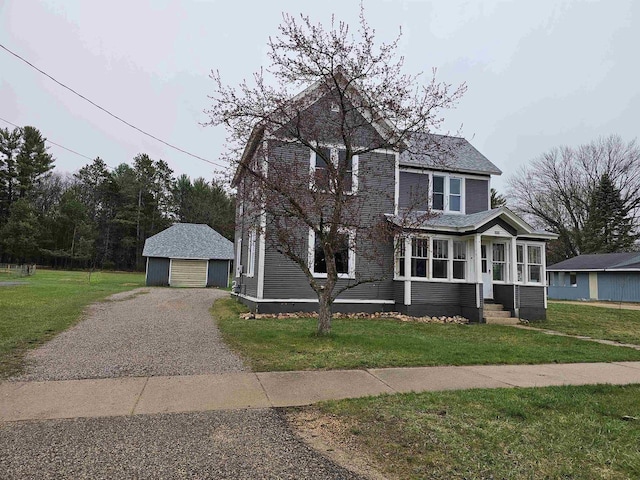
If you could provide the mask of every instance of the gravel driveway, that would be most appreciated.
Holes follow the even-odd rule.
[[[215,299],[228,295],[225,291],[205,289],[145,288],[113,295],[108,301],[93,305],[87,313],[87,318],[41,347],[30,352],[27,357],[27,369],[23,375],[12,380],[31,381],[122,377],[129,376],[163,376],[234,372],[246,370],[240,358],[228,349],[221,340],[219,332],[208,311]]]
[[[361,478],[315,452],[290,432],[282,415],[276,410],[240,410],[236,411],[84,419],[14,423],[0,425],[0,469],[3,479],[39,478],[110,479],[266,479],[356,479]]]

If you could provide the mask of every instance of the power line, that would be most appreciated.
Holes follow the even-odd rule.
[[[157,137],[128,122],[122,118],[99,105],[70,87],[59,81],[55,78],[39,68],[18,54],[14,52],[2,44],[0,44],[0,47],[9,53],[25,63],[37,71],[50,79],[59,85],[73,93],[104,112],[130,127],[151,138],[164,144],[169,147],[181,152],[192,157],[213,165],[220,168],[226,168],[224,166],[189,152]]]
[[[46,142],[68,151],[79,156],[91,161],[95,160],[95,159],[74,150],[52,141],[48,139],[45,139]],[[24,128],[20,126],[1,117],[0,116],[0,120],[21,130],[23,132]],[[108,168],[114,169],[114,167],[107,165]]]

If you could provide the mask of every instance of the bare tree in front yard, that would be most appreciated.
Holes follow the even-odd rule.
[[[244,216],[256,218],[250,224],[267,233],[265,241],[303,270],[319,301],[318,334],[330,333],[333,301],[345,290],[389,275],[392,258],[390,225],[381,213],[394,213],[394,172],[397,152],[411,150],[416,131],[426,135],[442,125],[441,110],[453,107],[467,89],[464,85],[455,87],[436,81],[435,69],[429,78],[403,73],[403,58],[397,54],[400,35],[392,42],[378,44],[361,8],[358,30],[352,33],[348,25],[333,19],[329,28],[313,23],[307,16],[294,17],[285,13],[277,35],[268,41],[269,68],[255,73],[251,83],[245,81],[236,87],[225,85],[218,71],[212,73],[215,89],[209,114],[213,125],[224,124],[228,131],[227,158],[245,180],[239,185],[238,199],[244,198]],[[433,138],[420,142],[421,150],[429,143],[432,159],[444,158],[448,149]],[[349,250],[358,258],[358,269],[354,268]]]

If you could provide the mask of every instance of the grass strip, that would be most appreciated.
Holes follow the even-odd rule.
[[[549,302],[547,321],[531,324],[537,326],[569,334],[590,336],[594,338],[604,339],[640,345],[640,310],[628,310],[617,308],[608,308],[585,305],[566,304]]]
[[[324,426],[327,435],[339,444],[350,445],[354,452],[362,454],[376,465],[378,469],[394,478],[409,479],[495,478],[500,479],[566,478],[585,479],[621,479],[640,478],[640,413],[638,405],[640,385],[622,386],[597,385],[538,388],[485,390],[388,395],[378,397],[330,402],[307,408],[307,413],[317,413],[316,422]]]
[[[222,299],[215,302],[212,311],[226,342],[242,355],[254,371],[274,371],[446,365],[507,364],[525,364],[640,360],[640,351],[624,348],[602,345],[570,338],[549,336],[538,332],[521,330],[506,326],[486,325],[423,324],[385,319],[334,319],[331,336],[315,337],[316,320],[311,318],[242,320],[238,315],[247,310],[234,299]]]

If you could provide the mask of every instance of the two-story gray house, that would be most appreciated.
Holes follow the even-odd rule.
[[[407,150],[397,152],[381,148],[354,157],[348,168],[349,180],[347,187],[351,195],[367,195],[365,213],[372,222],[382,220],[396,227],[395,234],[381,250],[382,261],[374,263],[349,246],[359,241],[351,232],[345,232],[344,252],[339,252],[337,264],[340,285],[355,280],[362,271],[373,272],[376,279],[344,291],[334,302],[334,311],[397,311],[412,315],[461,315],[475,322],[483,322],[485,302],[502,304],[512,315],[531,320],[542,319],[546,316],[545,244],[555,235],[534,229],[507,207],[490,209],[491,176],[502,174],[497,167],[463,138],[417,133],[407,139]],[[317,298],[300,266],[279,252],[274,244],[269,220],[247,215],[243,200],[252,189],[251,176],[243,172],[243,162],[268,165],[284,162],[312,172],[323,167],[325,160],[308,146],[278,137],[280,133],[254,129],[232,184],[238,189],[235,247],[234,293],[240,301],[254,310],[264,313],[318,310]],[[313,233],[300,228],[300,244],[308,247],[308,267],[313,276],[321,279],[327,273]],[[326,144],[327,154],[322,156],[340,161],[342,152],[339,138],[328,138]],[[434,141],[447,147],[449,155],[447,162],[435,161],[430,146]],[[332,103],[315,97],[308,107],[326,111],[329,116],[333,109]],[[372,124],[362,137],[376,136],[376,125]],[[315,187],[301,182],[300,191]]]

